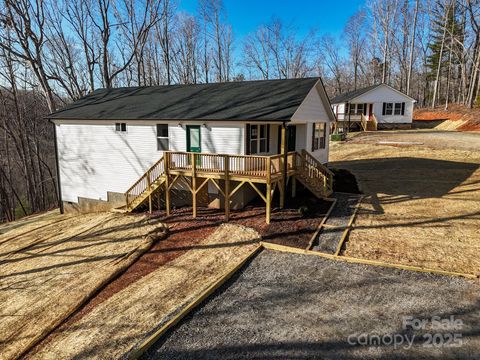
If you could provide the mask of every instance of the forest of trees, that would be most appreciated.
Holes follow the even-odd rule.
[[[341,35],[319,34],[317,28],[300,32],[296,24],[287,24],[273,17],[242,38],[237,38],[229,20],[222,0],[198,0],[197,12],[191,14],[181,10],[181,0],[0,0],[0,221],[10,220],[55,206],[57,202],[54,139],[53,126],[44,118],[47,114],[98,88],[126,86],[142,86],[321,76],[330,96],[380,82],[385,82],[417,99],[417,107],[446,106],[450,103],[459,103],[471,108],[479,100],[480,78],[480,0],[368,0],[346,23]],[[322,28],[320,16],[318,30]]]

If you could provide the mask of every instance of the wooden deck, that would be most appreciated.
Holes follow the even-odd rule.
[[[341,129],[341,132],[345,132],[345,129],[349,130],[350,126],[355,124],[359,124],[360,128],[364,131],[376,131],[378,126],[378,122],[374,114],[367,118],[364,114],[356,115],[350,115],[350,119],[348,114],[338,114],[340,115],[344,115],[344,118],[341,120],[337,120],[335,125],[337,129]]]
[[[286,183],[291,179],[293,195],[295,195],[295,186],[297,179],[314,194],[319,197],[327,197],[332,193],[333,174],[323,165],[306,151],[299,152],[291,152],[285,155],[261,156],[254,156],[180,152],[166,151],[160,160],[151,167],[126,193],[126,210],[130,212],[148,200],[150,212],[152,208],[152,193],[164,191],[167,216],[170,214],[170,193],[172,188],[180,179],[184,179],[192,195],[193,217],[197,216],[197,194],[210,182],[217,188],[225,200],[225,215],[228,222],[230,210],[230,198],[245,185],[250,186],[254,189],[266,204],[266,222],[270,223],[271,203],[274,192],[278,189],[280,193],[280,207],[284,206]],[[266,184],[265,192],[261,191],[257,184]],[[231,188],[232,182],[236,183],[235,187]]]

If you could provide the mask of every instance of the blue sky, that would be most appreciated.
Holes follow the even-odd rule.
[[[317,30],[318,34],[330,33],[336,35],[341,33],[348,18],[360,8],[364,4],[364,0],[329,0],[331,1],[312,0],[224,0],[224,4],[226,8],[228,20],[232,25],[236,38],[241,39],[245,35],[254,30],[260,24],[267,22],[273,17],[281,19],[285,24],[294,26],[297,30],[300,36],[307,34],[309,30],[313,28]],[[177,0],[179,4],[179,8],[192,13],[196,12],[198,0]]]

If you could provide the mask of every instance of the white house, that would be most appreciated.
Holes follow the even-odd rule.
[[[132,186],[140,181],[150,167],[158,165],[158,173],[168,172],[166,182],[172,182],[175,174],[183,176],[180,170],[195,169],[187,184],[177,181],[177,186],[184,190],[198,185],[193,181],[207,173],[207,167],[215,163],[216,169],[210,169],[216,176],[206,187],[210,203],[223,192],[219,184],[229,179],[235,184],[242,181],[241,176],[248,176],[254,182],[266,182],[265,178],[271,176],[273,190],[281,188],[280,179],[277,188],[273,179],[282,171],[283,160],[289,161],[289,167],[295,165],[284,151],[285,160],[280,155],[282,133],[286,150],[313,158],[321,164],[328,162],[329,142],[329,123],[336,120],[320,78],[301,79],[233,82],[223,83],[106,89],[99,90],[48,116],[55,125],[61,200],[70,207],[97,207],[107,201],[125,202],[125,193],[134,191]],[[223,158],[229,161],[229,178],[224,177]],[[237,201],[241,206],[247,201],[237,193]],[[272,171],[262,172],[267,163],[271,164]],[[197,156],[193,167],[189,155]],[[147,177],[153,184],[158,179]],[[169,170],[165,170],[167,154]],[[165,158],[161,166],[159,160]]]
[[[411,128],[415,100],[407,95],[392,87],[386,84],[378,84],[339,95],[331,100],[333,110],[339,122],[360,123],[362,114],[368,121],[373,121],[377,123],[378,129],[407,128]]]

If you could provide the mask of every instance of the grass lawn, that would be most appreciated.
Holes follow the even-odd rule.
[[[430,132],[382,132],[361,134],[344,143],[332,145],[330,157],[331,166],[350,170],[356,176],[360,187],[366,196],[362,204],[346,247],[345,255],[438,269],[477,274],[480,272],[480,180],[480,134]]]

